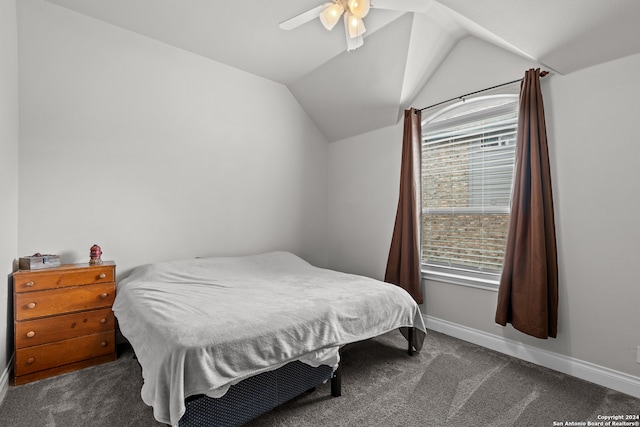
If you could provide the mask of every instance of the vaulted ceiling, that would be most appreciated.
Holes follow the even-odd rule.
[[[374,9],[365,17],[366,29],[363,47],[346,53],[345,33],[339,24],[329,33],[317,19],[290,31],[283,31],[277,26],[280,22],[321,4],[326,0],[255,0],[233,1],[209,0],[46,0],[52,3],[282,84],[286,85],[330,142],[397,123],[401,114],[460,39],[469,36],[477,37],[537,63],[556,73],[564,74],[614,59],[640,52],[640,0],[424,0],[426,13],[411,13]]]

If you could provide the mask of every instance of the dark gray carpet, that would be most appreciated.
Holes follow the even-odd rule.
[[[553,422],[598,422],[598,415],[640,414],[640,399],[614,391],[434,332],[430,332],[422,352],[410,358],[406,353],[404,339],[397,331],[349,348],[343,355],[343,395],[339,398],[331,398],[329,384],[322,385],[314,392],[306,394],[249,423],[251,427],[274,426],[495,426],[554,426]],[[139,366],[130,349],[124,347],[117,361],[10,389],[0,408],[0,425],[21,427],[122,426],[163,426],[154,421],[151,409],[140,400],[141,376]]]

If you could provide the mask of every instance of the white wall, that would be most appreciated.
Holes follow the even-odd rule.
[[[19,233],[18,250],[21,256],[37,252],[62,254],[64,262],[87,262],[91,244],[102,245],[104,259],[115,259],[121,277],[133,267],[147,262],[211,255],[229,255],[278,249],[291,250],[316,265],[327,265],[327,141],[284,86],[39,0],[18,4],[21,109]]]
[[[638,196],[640,146],[635,128],[640,112],[640,81],[637,77],[640,54],[563,76],[554,74],[542,79],[550,150],[558,246],[559,276],[559,330],[557,339],[540,340],[526,336],[510,327],[497,327],[494,322],[497,296],[495,292],[436,282],[426,282],[424,312],[428,316],[548,352],[640,378],[640,364],[636,363],[636,346],[640,345],[639,277],[640,273],[640,234],[637,219],[640,202]],[[329,191],[330,267],[382,278],[397,200],[402,127],[393,127],[330,144],[329,155],[330,184]],[[460,41],[414,102],[413,106],[422,107],[460,95],[522,77],[526,69],[537,65],[473,38]]]
[[[380,279],[384,278],[387,257],[396,213],[399,188],[400,165],[403,128],[401,124],[329,144],[329,263],[331,268]]]
[[[0,198],[2,202],[0,210],[0,285],[0,363],[0,401],[2,401],[8,382],[8,372],[7,368],[13,349],[13,335],[12,304],[10,275],[13,271],[13,262],[16,258],[17,248],[18,192],[18,152],[19,130],[18,101],[18,63],[17,40],[16,7],[15,0],[0,0]]]

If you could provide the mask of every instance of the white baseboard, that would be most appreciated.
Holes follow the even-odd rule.
[[[13,356],[12,356],[2,374],[0,377],[0,405],[6,396],[8,390],[10,374],[13,364]]]
[[[425,323],[427,328],[471,343],[557,371],[636,397],[640,399],[640,378],[588,362],[538,348],[495,335],[430,316],[424,316]]]

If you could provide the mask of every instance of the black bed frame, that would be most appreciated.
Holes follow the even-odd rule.
[[[188,398],[186,402],[186,410],[179,422],[179,427],[228,427],[241,425],[310,390],[331,379],[331,396],[336,397],[341,396],[342,375],[340,365],[334,372],[331,366],[323,365],[315,368],[298,361],[294,361],[276,370],[263,373],[246,379],[241,382],[230,387],[229,391],[220,398],[213,398],[203,395],[199,395]],[[407,328],[408,354],[413,357],[414,351],[414,328]]]

